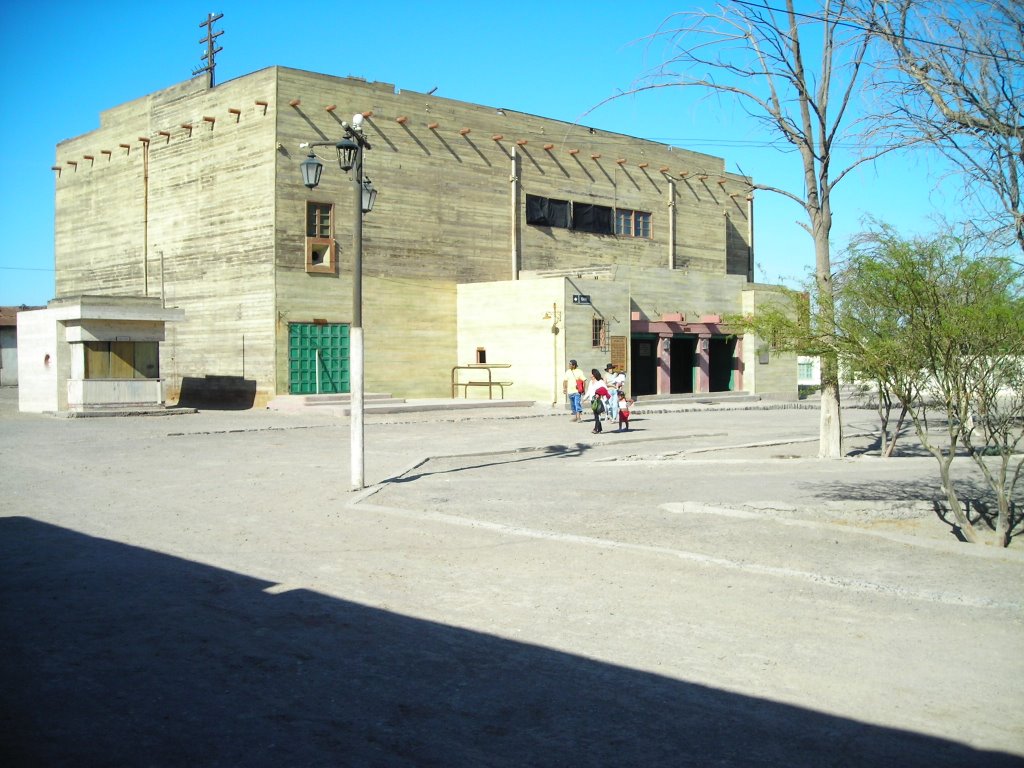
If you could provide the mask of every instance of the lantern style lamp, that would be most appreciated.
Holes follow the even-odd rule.
[[[349,138],[344,138],[335,145],[337,150],[339,166],[346,173],[352,169],[356,162],[359,146],[356,141]]]
[[[303,183],[307,188],[312,189],[318,186],[323,167],[322,162],[318,159],[311,148],[307,158],[300,163],[300,169],[302,176]]]
[[[364,177],[361,187],[362,199],[362,212],[367,213],[372,211],[378,191],[373,187],[372,183],[369,179]]]

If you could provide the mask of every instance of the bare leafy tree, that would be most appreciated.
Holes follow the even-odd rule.
[[[736,0],[718,5],[715,12],[697,11],[672,14],[652,38],[670,46],[664,62],[630,93],[665,87],[691,87],[705,90],[708,95],[735,99],[799,165],[803,183],[800,191],[759,183],[752,188],[780,194],[800,205],[807,217],[802,224],[812,237],[815,253],[817,326],[827,339],[833,326],[834,311],[830,235],[833,221],[832,194],[837,185],[857,166],[890,150],[888,145],[869,154],[843,157],[842,144],[859,130],[853,107],[864,72],[870,36],[863,28],[847,23],[848,0],[825,0],[813,16],[797,12],[793,0],[785,0],[783,9],[776,2]],[[837,357],[828,350],[822,357],[822,387],[819,456],[837,458],[843,455]]]
[[[1024,252],[1024,35],[1024,5],[1018,0],[969,0],[953,3],[942,0],[892,0],[882,3],[865,0],[855,14],[860,25],[870,29],[883,44],[877,52],[877,89],[882,105],[874,134],[890,141],[893,134],[942,152],[964,178],[963,195],[980,212],[978,224],[1004,246],[1014,242]]]

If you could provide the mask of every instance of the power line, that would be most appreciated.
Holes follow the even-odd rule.
[[[33,271],[50,272],[54,272],[55,270],[51,268],[36,268],[16,267],[0,266],[0,270],[19,271]]]
[[[1017,64],[1024,64],[1024,60],[1007,55],[980,51],[948,43],[943,43],[910,36],[893,34],[892,37],[902,40],[940,48],[952,50],[978,56],[998,59]],[[863,32],[875,33],[875,29],[857,23],[835,19],[831,19],[818,15],[792,11],[794,16],[856,29]],[[735,4],[747,7],[766,10],[776,13],[789,13],[788,10],[770,6],[766,4],[759,4],[745,0],[732,0]]]

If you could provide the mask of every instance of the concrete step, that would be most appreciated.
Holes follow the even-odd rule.
[[[644,395],[636,397],[636,407],[656,407],[664,405],[705,404],[730,403],[738,403],[757,402],[762,399],[759,395],[743,391],[731,391],[727,392],[693,393],[684,393],[660,395]]]
[[[266,405],[269,410],[291,410],[327,406],[349,406],[352,396],[348,393],[333,393],[329,394],[293,395],[278,395]],[[387,393],[364,393],[364,404],[377,403],[387,403],[391,404],[404,403],[405,399],[395,398]]]
[[[406,400],[392,397],[388,394],[368,393],[364,395],[364,414],[386,414],[420,412],[470,410],[496,408],[521,408],[534,406],[535,401],[512,400],[496,400],[449,398]],[[340,416],[349,416],[351,411],[351,399],[349,394],[329,394],[325,395],[285,395],[276,397],[268,403],[267,409],[288,412],[310,411],[320,413],[327,412]]]

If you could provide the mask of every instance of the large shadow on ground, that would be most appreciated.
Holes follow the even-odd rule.
[[[947,500],[941,490],[936,472],[936,480],[890,480],[852,483],[834,482],[827,487],[816,488],[821,498],[837,501],[926,501],[932,504],[936,517],[950,528],[952,534],[963,539],[954,516],[949,509]],[[998,511],[998,502],[992,490],[981,481],[959,478],[953,483],[963,507],[964,513],[973,524],[991,532],[995,530]],[[1010,515],[1009,524],[1011,541],[1024,534],[1024,500],[1018,496],[1010,500]]]
[[[12,766],[581,766],[778,765],[1021,766],[1021,759],[1009,755],[979,752],[958,743],[875,726],[610,665],[585,658],[395,614],[308,591],[267,592],[268,582],[21,518],[0,518],[0,729],[0,764]]]

